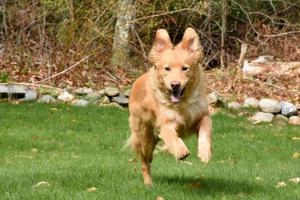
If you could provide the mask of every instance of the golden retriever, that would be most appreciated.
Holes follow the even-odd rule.
[[[205,163],[209,162],[211,155],[211,120],[209,116],[208,105],[206,98],[205,81],[200,64],[203,58],[203,53],[199,38],[195,30],[191,28],[187,28],[181,42],[175,46],[171,42],[168,32],[163,29],[157,30],[155,40],[152,48],[149,54],[149,60],[153,66],[149,71],[141,76],[134,82],[129,99],[129,108],[130,112],[129,123],[131,131],[131,135],[128,141],[128,145],[132,147],[141,157],[142,165],[142,174],[145,185],[151,185],[150,165],[153,155],[153,151],[160,138],[164,143],[164,149],[181,161],[189,155],[189,151],[181,138],[196,133],[198,140],[198,157]]]

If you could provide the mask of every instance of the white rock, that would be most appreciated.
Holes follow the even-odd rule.
[[[82,87],[83,88],[79,88],[75,90],[74,89],[74,93],[78,95],[85,95],[89,94],[93,92],[93,89],[92,88]]]
[[[255,115],[250,118],[250,120],[254,122],[254,123],[267,122],[269,123],[272,122],[274,115],[270,113],[259,112],[258,111]]]
[[[262,99],[259,101],[259,105],[260,109],[264,112],[271,113],[279,113],[281,111],[281,107],[278,101],[271,99]]]
[[[292,116],[291,118],[290,116],[288,123],[292,125],[300,125],[300,117],[296,116]]]
[[[91,92],[93,93],[89,93],[86,95],[86,99],[88,99],[92,101],[95,101],[100,99],[102,95],[97,92]]]
[[[74,95],[73,95],[66,91],[62,92],[58,97],[58,101],[59,100],[66,102],[69,102],[73,100],[75,98]]]
[[[89,101],[82,99],[76,99],[72,101],[72,105],[77,106],[85,107],[86,106],[89,104]]]
[[[259,100],[255,98],[251,97],[247,98],[244,100],[243,108],[244,107],[248,107],[255,108],[255,109],[259,107]]]
[[[56,99],[50,95],[43,95],[38,101],[38,102],[43,103],[47,103],[47,104],[51,103],[55,103],[56,101]]]
[[[118,88],[114,87],[106,87],[105,90],[105,94],[110,97],[116,96],[119,95],[120,92]]]
[[[241,104],[237,102],[232,102],[228,104],[228,108],[230,109],[237,110],[241,108]]]
[[[281,110],[281,114],[286,116],[290,116],[298,114],[297,113],[297,109],[295,105],[291,103],[282,101],[281,103],[280,101]]]

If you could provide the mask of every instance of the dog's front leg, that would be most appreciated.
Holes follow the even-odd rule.
[[[211,129],[212,123],[210,117],[207,115],[201,119],[201,120],[199,124],[198,135],[198,156],[205,164],[209,162],[211,155]]]
[[[161,127],[161,128],[159,136],[164,142],[165,144],[164,148],[170,153],[175,156],[176,159],[178,160],[182,160],[186,158],[189,154],[189,150],[188,149],[182,140],[182,139],[177,136],[176,127],[172,124],[168,124]]]

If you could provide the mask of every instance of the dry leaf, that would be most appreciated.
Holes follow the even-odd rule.
[[[95,187],[90,187],[92,188],[88,188],[87,191],[90,192],[96,192],[97,190],[97,188]]]
[[[32,147],[31,152],[36,153],[38,152],[38,149],[37,148],[33,148]]]
[[[287,186],[285,185],[287,184],[283,181],[280,181],[280,183],[279,181],[275,187],[279,188]]]
[[[160,196],[159,197],[158,195],[157,200],[164,200],[164,198]]]
[[[192,163],[188,161],[182,160],[180,162],[188,165],[192,165]]]
[[[292,137],[292,140],[299,140],[300,142],[300,137]]]
[[[295,159],[298,159],[300,157],[300,153],[298,152],[294,152],[292,157]]]
[[[295,177],[297,178],[293,178],[289,179],[289,181],[295,184],[298,184],[300,181],[300,177]]]
[[[258,177],[255,178],[256,181],[263,181],[264,179],[258,176]]]
[[[42,181],[38,183],[33,187],[36,188],[45,188],[50,186],[50,184],[49,183],[45,181]]]

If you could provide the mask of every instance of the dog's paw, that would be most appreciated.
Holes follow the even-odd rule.
[[[188,149],[181,139],[179,138],[177,142],[174,144],[172,148],[173,148],[173,153],[174,155],[177,160],[183,160],[188,156],[189,156],[190,153]]]
[[[211,144],[208,142],[201,142],[199,145],[198,149],[198,153],[197,155],[201,160],[203,162],[206,164],[208,163],[211,157]]]

